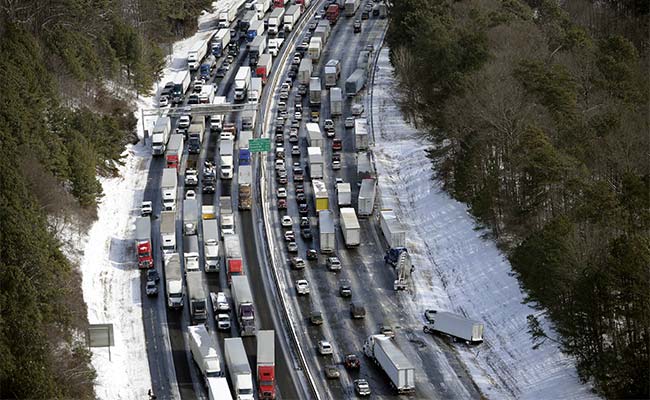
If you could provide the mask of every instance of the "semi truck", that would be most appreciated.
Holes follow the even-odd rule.
[[[225,50],[230,43],[231,36],[230,33],[230,29],[226,28],[223,28],[218,30],[214,38],[211,45],[213,56],[220,57],[224,54]]]
[[[199,208],[198,201],[195,199],[183,199],[183,235],[196,235],[197,231]]]
[[[201,91],[199,94],[199,103],[202,104],[213,104],[216,91],[215,85],[209,84],[203,84]],[[203,116],[198,117],[202,120],[204,120]]]
[[[135,239],[136,251],[138,263],[138,267],[142,269],[146,268],[146,269],[154,267],[152,253],[151,226],[150,216],[144,217],[137,217],[135,227]]]
[[[321,92],[322,88],[321,85],[320,78],[316,77],[311,77],[309,84],[309,101],[310,105],[320,105],[321,101]]]
[[[283,21],[285,10],[282,5],[282,7],[274,8],[268,20],[268,30],[269,34],[276,35],[282,28]]]
[[[184,142],[184,137],[180,134],[171,134],[165,153],[166,168],[174,168],[178,171],[180,169],[182,158]]]
[[[272,400],[276,398],[275,387],[275,344],[274,339],[275,335],[273,330],[260,330],[257,334],[257,367],[258,395],[259,399],[267,399]]]
[[[344,207],[346,208],[340,208],[340,222],[341,228],[345,242],[346,247],[351,247],[360,245],[360,227],[354,208]]]
[[[313,64],[311,58],[303,57],[299,65],[298,76],[297,76],[299,84],[308,85],[313,71]]]
[[[174,85],[172,89],[172,93],[171,98],[172,104],[177,105],[182,103],[184,94],[186,93],[190,85],[191,81],[191,76],[189,70],[183,70],[175,73],[173,80]]]
[[[332,87],[330,90],[330,112],[332,116],[338,116],[342,115],[343,109],[343,101],[342,90],[337,87]]]
[[[262,88],[262,78],[256,77],[251,78],[251,84],[249,88],[247,97],[249,103],[257,103],[259,100]],[[257,73],[257,67],[256,69],[256,75]]]
[[[385,262],[394,267],[397,277],[397,278],[394,282],[394,291],[406,290],[412,273],[414,269],[410,255],[407,248],[403,247],[398,247],[396,248],[389,248],[384,257]]]
[[[160,228],[161,242],[161,246],[164,254],[168,254],[176,252],[176,211],[161,211],[161,223]]]
[[[267,39],[266,35],[260,34],[254,38],[250,45],[249,50],[249,65],[252,67],[256,67],[259,61],[259,57],[264,53],[266,49]]]
[[[171,309],[183,309],[184,289],[181,275],[182,275],[180,260],[180,255],[177,253],[173,253],[166,258],[164,262],[165,285],[167,296],[167,307]]]
[[[251,71],[250,67],[244,66],[241,66],[238,71],[235,78],[235,102],[244,102],[246,99],[246,97],[251,78]]]
[[[256,68],[255,73],[257,77],[259,77],[261,84],[266,84],[266,83],[271,72],[272,64],[272,56],[268,53],[263,53],[259,58]],[[260,85],[258,99],[261,94],[261,87]]]
[[[194,118],[193,122],[188,129],[188,153],[193,154],[199,154],[201,149],[203,139],[205,130],[205,118],[201,116]]]
[[[255,335],[255,316],[253,298],[247,276],[243,275],[232,276],[232,282],[231,291],[237,319],[240,327],[240,334],[242,337]]]
[[[216,349],[216,346],[205,325],[196,325],[194,326],[188,326],[189,340],[191,354],[193,359],[207,383],[207,378],[221,377],[222,373],[219,356]]]
[[[307,140],[308,138],[308,145],[311,147],[316,147],[320,148],[323,144],[323,137],[319,125],[316,123],[306,123],[306,127],[308,135]]]
[[[254,400],[252,375],[246,352],[241,338],[224,338],[224,356],[227,368],[229,372],[235,396],[238,400]]]
[[[423,329],[425,333],[431,333],[435,332],[444,334],[474,344],[478,344],[483,342],[483,336],[484,326],[481,322],[469,319],[459,315],[441,311],[433,310],[427,310],[426,315],[428,322]]]
[[[177,170],[174,168],[164,168],[161,183],[161,190],[162,206],[165,211],[174,211],[176,208],[176,200],[178,185],[178,181]]]
[[[232,278],[244,274],[242,257],[241,252],[241,247],[238,235],[228,235],[224,237],[224,252],[226,259],[226,267],[227,279],[229,286],[232,282]]]
[[[323,159],[320,147],[308,147],[309,176],[313,179],[319,179],[323,178],[323,172],[324,168]]]
[[[325,87],[333,87],[337,85],[337,82],[340,76],[340,64],[339,60],[332,59],[327,62],[324,69],[325,73]]]
[[[327,210],[319,211],[319,230],[320,252],[324,254],[334,252],[336,248],[336,244],[335,241],[336,235],[333,216],[331,211]]]
[[[360,187],[357,205],[359,218],[368,217],[373,214],[376,192],[376,179],[363,179]]]
[[[271,4],[271,0],[257,0],[255,7],[258,17],[258,19],[262,20],[265,14],[270,8]]]
[[[244,15],[244,17],[239,21],[238,26],[239,30],[244,34],[248,34],[247,33],[254,21],[260,21],[255,11],[247,11]]]
[[[354,122],[355,145],[357,151],[362,150],[367,150],[369,142],[368,127],[368,123],[367,119],[363,118],[357,118]]]
[[[396,345],[391,338],[382,334],[369,336],[363,346],[363,353],[372,360],[386,373],[390,380],[393,387],[397,390],[398,394],[406,394],[415,392],[415,369],[412,364],[400,349]]]
[[[314,197],[316,212],[329,209],[329,200],[327,188],[326,184],[322,180],[316,179],[312,179],[312,186]]]
[[[389,248],[406,247],[406,230],[403,224],[399,220],[393,210],[381,210],[379,214],[380,226],[385,239],[389,247]]]
[[[291,31],[298,21],[301,15],[301,7],[298,5],[292,5],[287,9],[283,19],[284,28],[287,32]]]
[[[314,60],[318,60],[320,57],[323,45],[323,41],[321,37],[317,37],[313,36],[310,40],[308,47],[308,55],[310,59]]]
[[[219,271],[219,263],[220,259],[219,254],[219,242],[218,223],[216,219],[210,219],[208,220],[203,220],[203,237],[205,261],[205,271],[206,273]]]
[[[327,22],[323,21],[326,24],[317,26],[317,27],[314,32],[312,37],[320,39],[321,43],[321,51],[322,51],[326,44],[329,37],[330,29],[330,27]]]
[[[221,142],[220,149],[220,175],[222,179],[232,179],[233,175],[233,140],[229,139]]]
[[[354,16],[360,4],[360,0],[345,0],[344,6],[345,12],[346,17],[350,17]]]
[[[207,297],[204,289],[203,274],[201,271],[188,271],[186,274],[186,279],[189,302],[189,306],[191,315],[191,324],[193,325],[207,321]]]
[[[193,235],[191,236],[183,236],[183,243],[184,265],[186,272],[191,271],[200,271],[199,262],[199,252],[198,235]]]
[[[256,38],[264,36],[263,35],[264,29],[264,25],[263,21],[262,21],[255,19],[250,25],[246,32],[246,38],[247,42],[252,43]]]
[[[211,71],[215,68],[216,64],[216,57],[212,54],[212,50],[205,58],[199,69],[200,77],[206,81],[208,81],[210,77]],[[209,102],[202,101],[202,103],[211,103],[211,98]]]
[[[277,56],[282,45],[285,39],[281,38],[270,38],[272,39],[268,39],[267,45],[268,53],[275,57]]]
[[[238,8],[237,3],[239,2],[234,2],[229,9],[221,11],[219,14],[218,28],[229,28],[231,22],[235,20],[237,14]]]
[[[167,116],[160,116],[156,121],[153,129],[152,138],[152,154],[155,156],[159,156],[165,153],[167,143],[169,139],[171,132],[171,119]]]
[[[370,158],[370,153],[365,151],[357,153],[357,175],[358,179],[362,179],[375,178],[375,175]]]
[[[238,190],[238,210],[250,210],[252,206],[252,170],[250,165],[240,165],[239,169]]]
[[[229,385],[226,377],[211,377],[206,379],[206,382],[208,390],[208,400],[233,400],[232,397]]]
[[[243,111],[242,114],[242,129],[245,130],[253,130],[255,125],[257,112],[255,111],[250,110],[248,111]]]
[[[197,41],[192,48],[188,52],[187,58],[188,66],[191,71],[197,70],[201,62],[205,57],[207,53],[208,47],[208,40],[206,39]]]
[[[184,178],[184,182],[186,187],[193,187],[197,186],[199,181],[197,165],[200,157],[196,154],[190,154],[188,157],[185,172]]]
[[[366,72],[362,69],[356,69],[348,78],[345,83],[345,88],[347,97],[353,97],[362,90],[365,84],[366,80]]]
[[[337,200],[339,207],[344,206],[351,206],[351,188],[350,183],[344,182],[336,184],[337,196]]]

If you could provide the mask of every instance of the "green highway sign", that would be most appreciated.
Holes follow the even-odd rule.
[[[270,138],[257,138],[253,139],[249,139],[249,149],[251,153],[268,152],[271,150],[271,142]]]

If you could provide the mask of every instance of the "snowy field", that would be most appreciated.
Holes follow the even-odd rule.
[[[556,345],[549,340],[535,351],[527,327],[527,315],[537,315],[549,336],[553,336],[552,327],[541,313],[522,303],[524,296],[516,279],[510,275],[511,265],[493,242],[482,238],[485,232],[477,228],[465,205],[454,200],[441,190],[440,182],[433,179],[433,172],[425,151],[430,145],[413,127],[405,122],[394,102],[391,86],[393,81],[387,48],[380,52],[375,80],[372,107],[375,157],[383,209],[393,209],[407,228],[407,243],[416,269],[414,274],[415,292],[409,306],[413,314],[421,318],[425,309],[430,308],[455,312],[483,322],[485,326],[485,343],[475,347],[457,346],[458,353],[484,395],[491,399],[586,399],[597,398],[590,392],[590,387],[579,382],[573,361],[561,353]]]

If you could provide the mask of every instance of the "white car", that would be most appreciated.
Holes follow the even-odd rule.
[[[333,354],[333,350],[332,346],[329,341],[324,340],[320,340],[318,343],[318,350],[321,355],[329,355]]]
[[[294,119],[299,121],[302,120],[302,113],[297,111],[294,114]]]
[[[227,298],[224,292],[218,292],[216,296],[216,304],[217,310],[224,311],[228,311],[230,310],[230,306]]]
[[[169,105],[169,100],[167,96],[161,96],[159,99],[159,107],[165,107]]]
[[[357,116],[361,115],[364,111],[364,107],[363,104],[361,104],[357,103],[359,104],[354,104],[351,109],[352,114],[356,116]]]
[[[144,201],[142,202],[141,211],[141,215],[143,216],[147,216],[151,215],[152,211],[152,202],[150,201]]]
[[[287,215],[282,217],[281,223],[283,227],[291,227],[293,223],[291,216],[290,216]]]
[[[188,115],[181,115],[179,119],[178,126],[181,128],[187,128],[190,126],[191,120],[190,116]]]
[[[286,188],[282,188],[282,187],[277,189],[277,197],[280,198],[285,198],[287,197],[287,193]]]
[[[281,159],[275,161],[275,169],[278,170],[286,168],[285,165],[285,161]]]
[[[348,128],[353,128],[354,126],[354,124],[355,118],[351,117],[347,117],[345,120],[345,127]]]
[[[216,316],[217,326],[219,330],[229,330],[231,326],[230,316],[229,315],[224,313],[221,313]]]
[[[188,190],[185,195],[185,199],[196,199],[196,194],[194,190]]]
[[[300,280],[295,281],[295,285],[296,289],[298,295],[306,295],[310,293],[310,289],[308,281],[304,279],[300,279]]]

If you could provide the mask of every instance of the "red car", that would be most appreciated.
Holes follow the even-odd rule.
[[[333,139],[332,146],[332,150],[334,151],[338,151],[342,150],[342,143],[341,139]]]
[[[286,210],[287,208],[287,203],[286,199],[279,199],[278,202],[278,209],[282,209]]]

